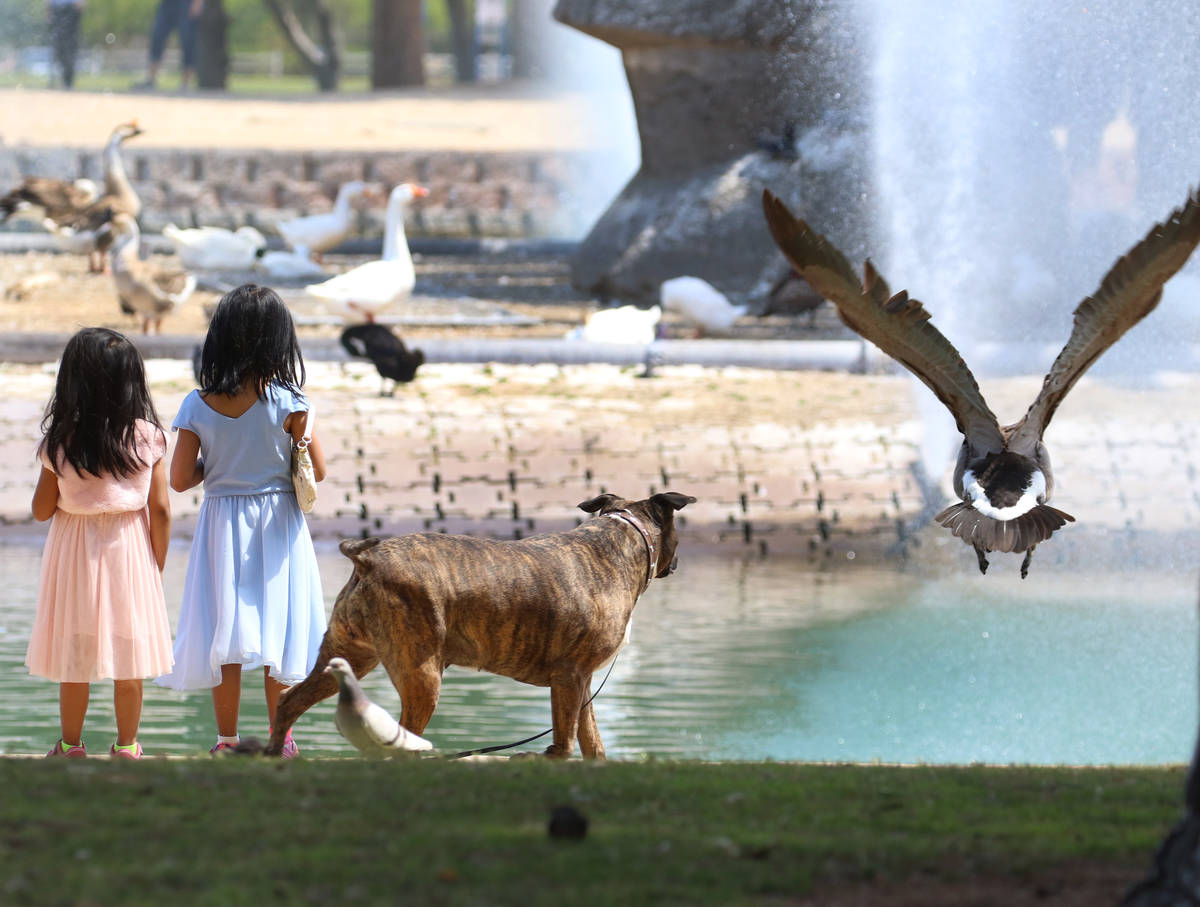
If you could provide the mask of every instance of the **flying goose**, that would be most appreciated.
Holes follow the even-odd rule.
[[[191,296],[196,286],[196,276],[179,271],[158,268],[139,258],[140,232],[136,222],[130,215],[122,213],[114,216],[104,229],[112,232],[111,251],[113,279],[122,311],[141,316],[143,333],[148,333],[151,323],[160,333],[163,317]]]
[[[1020,421],[1002,428],[982,396],[974,376],[950,342],[931,324],[927,310],[903,290],[894,294],[868,259],[861,284],[842,253],[801,219],[794,217],[777,197],[764,190],[764,213],[775,241],[798,272],[837,307],[842,322],[912,371],[948,407],[964,437],[954,472],[953,486],[961,501],[939,512],[934,519],[976,550],[980,572],[987,572],[987,551],[1025,552],[1020,574],[1025,578],[1034,548],[1074,517],[1047,505],[1053,490],[1051,466],[1042,436],[1061,400],[1090,365],[1128,330],[1157,306],[1165,282],[1182,267],[1200,240],[1200,194],[1191,192],[1186,203],[1113,264],[1096,292],[1077,305],[1070,337],[1053,363],[1034,402]]]

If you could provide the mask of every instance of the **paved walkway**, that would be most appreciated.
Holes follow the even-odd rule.
[[[595,96],[550,91],[518,83],[509,85],[336,96],[306,95],[293,98],[258,98],[197,93],[190,95],[78,92],[31,89],[0,89],[0,138],[6,146],[94,148],[118,123],[136,119],[145,131],[136,141],[141,148],[317,150],[389,151],[554,151],[604,150],[614,139],[597,113]]]
[[[313,363],[308,385],[318,408],[330,468],[310,524],[319,539],[425,530],[456,531],[510,538],[571,526],[582,517],[575,504],[605,490],[633,498],[668,488],[700,499],[681,514],[684,543],[758,555],[793,554],[817,560],[889,557],[912,552],[910,531],[926,507],[913,467],[931,435],[908,377],[673,367],[648,380],[613,366],[523,366],[435,365],[423,370],[419,380],[390,398],[378,396],[379,380],[369,366]],[[1056,466],[1056,504],[1079,519],[1038,552],[1043,563],[1080,550],[1089,563],[1138,549],[1163,560],[1186,554],[1200,529],[1200,478],[1194,465],[1200,434],[1189,410],[1200,380],[1190,375],[1153,390],[1120,390],[1098,382],[1081,382],[1057,415],[1049,439]],[[32,457],[42,408],[53,387],[50,367],[0,366],[0,456],[10,468],[0,475],[0,532],[10,540],[39,538],[44,529],[30,520],[29,503],[36,472]],[[161,415],[168,423],[192,385],[187,363],[151,360],[152,390]],[[1014,379],[987,385],[998,412],[1016,412],[1038,387],[1036,379]],[[197,492],[173,496],[176,534],[188,536],[202,496]],[[921,558],[971,559],[947,533],[926,533],[942,550],[921,549]],[[946,464],[954,443],[952,425],[935,448]]]

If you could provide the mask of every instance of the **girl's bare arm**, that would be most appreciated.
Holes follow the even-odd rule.
[[[322,447],[314,431],[308,447],[316,481],[321,482],[326,477],[326,465]],[[308,415],[307,411],[294,411],[285,419],[284,428],[292,437],[294,442],[298,442],[303,437],[307,424]]]
[[[166,469],[162,458],[153,465],[148,501],[151,546],[160,572],[163,570],[170,539],[171,514]]]
[[[56,511],[59,492],[57,477],[53,471],[43,466],[34,494],[32,502],[32,513],[36,521],[45,521],[50,519]]]
[[[170,467],[170,487],[179,493],[194,487],[202,482],[204,477],[204,468],[200,453],[200,441],[198,435],[188,429],[179,429],[175,448]]]

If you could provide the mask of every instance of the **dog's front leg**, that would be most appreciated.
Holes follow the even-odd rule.
[[[554,673],[551,680],[551,700],[553,735],[553,744],[545,750],[545,755],[552,758],[568,758],[573,754],[575,738],[579,732],[582,705],[585,700],[589,675],[581,676],[573,672]]]
[[[587,758],[606,759],[604,747],[599,734],[592,703],[586,700],[580,711],[579,718],[578,738],[582,757]]]
[[[288,731],[298,718],[314,704],[338,692],[338,683],[332,674],[326,674],[324,670],[330,660],[338,654],[342,654],[350,663],[356,675],[361,678],[379,663],[373,653],[358,647],[344,653],[336,652],[327,635],[321,646],[313,669],[303,681],[283,691],[276,710],[271,737],[265,750],[265,755],[280,755]]]

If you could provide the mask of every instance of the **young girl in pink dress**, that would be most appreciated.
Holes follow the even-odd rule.
[[[141,713],[143,678],[157,676],[172,668],[172,649],[161,576],[169,541],[170,515],[164,454],[167,445],[146,385],[143,362],[135,346],[121,334],[104,328],[85,328],[72,337],[64,350],[54,392],[41,425],[44,435],[37,451],[42,468],[32,502],[33,516],[41,522],[52,518],[43,553],[36,617],[25,661],[31,673],[60,683],[61,737],[47,756],[85,757],[82,731],[92,682],[113,678],[117,737],[109,755],[137,760],[143,754],[137,736]]]

